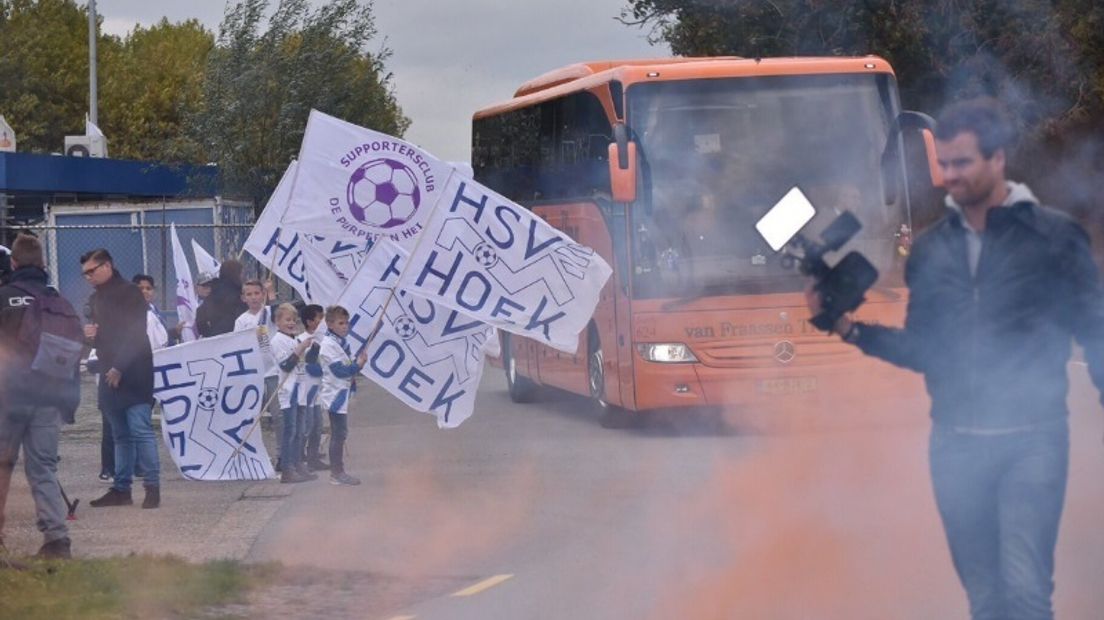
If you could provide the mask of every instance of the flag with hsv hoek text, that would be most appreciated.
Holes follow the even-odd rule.
[[[248,329],[154,351],[154,396],[162,406],[162,435],[169,453],[185,478],[193,480],[261,480],[274,477],[274,471],[257,425],[263,401],[264,364],[255,329]]]
[[[595,250],[577,243],[528,210],[469,179],[455,174],[445,187],[443,201],[424,224],[423,239],[415,245],[402,285],[406,290],[498,328],[530,338],[571,354],[578,348],[579,335],[593,316],[602,289],[612,273],[611,267]]]
[[[327,299],[329,280],[319,285],[325,290],[320,294],[313,292],[306,259],[303,247],[309,242],[337,269],[345,273],[354,273],[364,257],[370,244],[366,242],[352,243],[336,239],[322,239],[305,234],[281,224],[288,202],[297,164],[292,161],[258,219],[243,248],[257,259],[259,263],[295,289],[304,300],[322,305],[333,302]]]
[[[414,145],[388,135],[312,110],[307,124],[287,208],[280,225],[297,232],[362,244],[384,236],[404,246],[415,238],[454,170],[452,166]]]
[[[440,428],[453,428],[471,416],[487,349],[497,344],[495,330],[482,322],[398,288],[406,256],[405,251],[388,239],[378,241],[339,298],[338,303],[350,312],[348,342],[355,356],[360,349],[367,352],[367,361],[361,373],[416,410],[434,414]]]

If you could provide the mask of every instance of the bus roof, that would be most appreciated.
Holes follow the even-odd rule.
[[[571,93],[590,89],[612,81],[619,81],[627,88],[632,83],[658,80],[662,81],[756,76],[844,73],[893,73],[892,67],[882,58],[872,55],[861,57],[791,57],[755,59],[736,57],[687,57],[597,61],[573,64],[546,73],[530,80],[517,89],[513,99],[486,107],[476,112],[473,118],[478,119],[521,108]]]

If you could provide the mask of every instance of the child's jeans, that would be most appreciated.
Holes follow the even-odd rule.
[[[322,429],[323,428],[322,417],[322,409],[320,405],[313,405],[306,408],[306,413],[305,417],[307,422],[305,453],[306,451],[306,461],[311,462],[321,460],[320,449]]]
[[[331,425],[331,432],[329,448],[330,456],[331,473],[335,475],[340,474],[345,472],[343,459],[343,452],[344,444],[348,434],[347,421],[347,414],[341,414],[330,412],[329,417]]]
[[[303,440],[305,436],[304,424],[307,417],[303,407],[297,406],[292,406],[281,410],[282,423],[280,460],[282,471],[293,471],[302,463],[303,451]]]

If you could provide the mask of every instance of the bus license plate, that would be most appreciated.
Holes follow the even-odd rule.
[[[762,379],[757,381],[757,391],[762,394],[771,394],[775,395],[788,394],[798,394],[816,391],[817,387],[817,377],[787,377],[783,378]]]

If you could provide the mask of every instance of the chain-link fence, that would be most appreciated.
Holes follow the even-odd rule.
[[[251,204],[227,204],[216,199],[210,200],[140,204],[101,204],[59,207],[47,210],[47,216],[42,222],[23,227],[42,239],[51,280],[80,312],[93,290],[81,273],[79,257],[89,250],[104,248],[111,253],[115,267],[128,280],[138,273],[152,276],[157,286],[155,301],[170,326],[176,323],[176,273],[173,257],[172,230],[174,226],[194,281],[199,272],[193,249],[193,241],[218,261],[237,258],[244,264],[244,279],[266,277],[267,271],[242,249],[253,227],[254,216]],[[291,299],[294,290],[277,282],[277,296]]]

